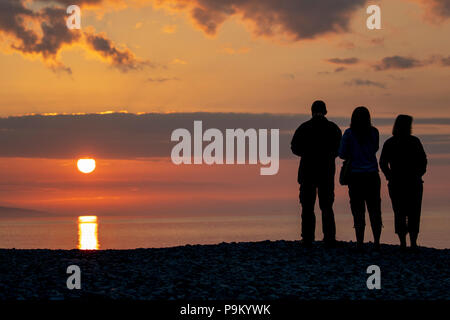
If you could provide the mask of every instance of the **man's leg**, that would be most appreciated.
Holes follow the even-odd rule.
[[[336,239],[336,230],[335,219],[333,210],[334,196],[334,179],[328,179],[328,181],[325,181],[318,186],[319,205],[322,212],[322,228],[324,237],[324,241],[330,243],[334,243]]]
[[[314,210],[316,195],[316,187],[314,183],[305,181],[300,186],[300,201],[302,208],[302,215],[301,234],[303,242],[313,242],[315,239],[315,217]]]

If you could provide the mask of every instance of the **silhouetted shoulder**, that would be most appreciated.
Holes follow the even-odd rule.
[[[310,128],[312,125],[312,119],[311,119],[309,120],[308,120],[303,123],[299,126],[297,130],[300,130]]]
[[[399,138],[395,136],[392,136],[386,140],[384,144],[384,147],[392,147],[396,144],[401,142],[402,140],[399,140]],[[406,140],[404,140],[402,141],[406,141],[410,144],[413,144],[421,146],[422,145],[421,141],[417,136],[411,135],[409,136],[408,136]]]
[[[384,148],[389,147],[394,143],[395,137],[393,136],[389,138],[385,141],[383,146]]]
[[[371,129],[373,133],[377,136],[379,136],[379,131],[376,127],[372,126],[372,129]]]
[[[414,145],[415,143],[416,149],[420,154],[422,154],[422,157],[426,158],[426,153],[420,139],[418,137],[411,135],[412,141]]]
[[[383,145],[382,150],[380,157],[380,164],[382,171],[386,174],[384,175],[388,175],[387,170],[388,172],[387,164],[392,154],[392,150],[395,149],[395,143],[396,140],[394,136],[392,136],[386,140]]]
[[[352,132],[351,128],[347,128],[344,132],[343,136],[347,137],[351,135],[352,133]]]
[[[416,136],[412,135],[410,136],[412,141],[418,144],[422,144],[420,138],[419,138]]]
[[[333,130],[338,131],[341,133],[342,132],[338,125],[335,123],[329,120],[328,119],[329,126],[333,128]]]

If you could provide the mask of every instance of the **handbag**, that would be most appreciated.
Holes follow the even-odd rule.
[[[343,163],[341,168],[339,180],[340,184],[344,186],[349,184],[350,177],[351,171],[351,161],[349,160],[345,160]]]

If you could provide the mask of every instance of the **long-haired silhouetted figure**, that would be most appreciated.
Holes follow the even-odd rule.
[[[292,152],[296,155],[301,157],[300,167],[298,173],[298,181],[300,185],[300,202],[302,206],[302,243],[309,247],[315,239],[315,215],[314,210],[317,193],[318,195],[320,208],[322,212],[322,220],[324,239],[325,245],[332,246],[335,244],[335,237],[336,229],[333,209],[334,195],[335,159],[337,155],[342,133],[338,126],[325,117],[327,112],[325,103],[322,101],[315,101],[312,105],[311,109],[312,113],[312,118],[301,125],[296,131],[292,140],[291,145]]]
[[[396,119],[393,129],[393,136],[386,141],[383,147],[380,159],[380,166],[388,181],[388,186],[394,212],[395,216],[395,231],[399,237],[402,248],[406,248],[406,235],[409,233],[412,248],[417,248],[417,236],[418,238],[423,190],[423,185],[422,176],[426,173],[427,161],[425,152],[419,139],[411,134],[413,118],[407,115],[399,115]]]
[[[352,115],[350,128],[346,130],[343,136],[339,152],[339,156],[343,159],[350,161],[350,175],[348,184],[351,209],[353,216],[358,248],[362,249],[364,240],[365,224],[365,215],[366,205],[369,214],[374,240],[375,249],[378,250],[380,245],[380,238],[382,226],[380,189],[381,185],[376,154],[379,148],[379,133],[377,129],[372,126],[369,110],[365,107],[360,106],[354,110]]]

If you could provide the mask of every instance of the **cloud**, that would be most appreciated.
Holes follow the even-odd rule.
[[[174,144],[170,140],[172,131],[179,128],[186,128],[192,132],[194,120],[203,120],[203,128],[217,128],[223,131],[227,128],[280,128],[280,157],[294,159],[290,150],[290,142],[294,130],[303,122],[311,118],[308,114],[257,114],[235,113],[153,113],[137,115],[130,113],[107,113],[105,114],[61,115],[46,116],[40,115],[0,118],[0,157],[52,158],[57,159],[74,159],[83,155],[91,155],[99,158],[120,159],[152,158],[169,157]],[[415,124],[421,124],[442,125],[450,128],[450,118],[431,119],[415,118]],[[450,148],[450,138],[439,137],[441,142],[430,146],[430,152],[442,152],[446,148],[446,154]],[[374,122],[378,126],[392,126],[394,118],[375,118]],[[335,122],[342,128],[348,127],[349,119],[344,117],[330,119]],[[429,145],[429,139],[425,138],[425,143]],[[309,111],[309,107],[305,107],[305,112]]]
[[[146,80],[147,82],[158,83],[162,83],[170,81],[177,81],[181,79],[175,77],[171,78],[166,78],[160,77],[158,78],[149,78]]]
[[[332,58],[325,61],[327,61],[334,64],[338,64],[351,65],[356,64],[360,61],[359,59],[355,57],[350,57],[352,58]]]
[[[66,27],[66,7],[58,7],[53,4],[58,3],[67,5],[70,1],[54,1],[38,0],[45,5],[39,9],[34,6],[27,6],[31,1],[17,0],[0,0],[0,34],[7,36],[2,38],[9,44],[10,48],[26,56],[40,57],[44,63],[53,70],[71,73],[71,69],[63,64],[59,58],[61,51],[66,47],[78,44],[98,54],[115,67],[122,71],[127,71],[141,68],[150,63],[139,60],[128,48],[120,49],[103,34],[95,34],[92,29],[88,31],[70,30]],[[102,0],[84,0],[77,3],[91,5],[100,4]]]
[[[450,0],[433,0],[429,1],[432,3],[432,8],[433,12],[442,17],[446,19],[450,17]]]
[[[344,71],[348,69],[345,67],[338,67],[332,72],[327,71],[319,72],[317,73],[320,75],[327,75],[335,73],[339,73]]]
[[[355,43],[351,41],[346,41],[348,40],[339,42],[337,46],[341,48],[347,49],[350,50],[357,48],[356,47]]]
[[[352,86],[371,86],[380,88],[384,89],[386,88],[385,84],[382,83],[369,80],[367,80],[355,78],[355,79],[350,80],[352,81],[345,82],[345,85]]]
[[[155,67],[150,62],[138,59],[133,52],[126,48],[121,49],[117,48],[113,42],[107,38],[105,34],[90,34],[86,33],[85,36],[86,42],[89,46],[91,48],[102,57],[106,59],[112,65],[124,72],[132,70],[137,70],[141,69],[146,66],[150,66]]]
[[[173,144],[170,140],[171,132],[178,128],[186,128],[192,131],[194,120],[203,120],[205,127],[218,128],[222,130],[229,128],[279,128],[283,130],[294,130],[300,122],[306,120],[310,116],[285,116],[257,114],[186,113],[164,114],[157,113],[137,115],[133,114],[108,114],[65,115],[45,116],[40,115],[0,118],[0,157],[64,158],[69,159],[74,159],[80,156],[89,154],[99,158],[122,159],[133,159],[143,157],[169,157]],[[289,142],[291,133],[282,138],[282,152],[284,157],[290,156]]]
[[[398,56],[389,56],[391,57],[386,57],[384,58],[378,63],[373,66],[374,70],[381,71],[393,69],[409,69],[424,66],[426,63],[422,61],[418,60],[414,58]]]
[[[111,4],[117,3],[115,4],[125,3],[126,0],[31,0],[31,1],[49,4],[55,3],[60,4],[67,8],[68,6],[73,5],[77,5],[81,7],[94,7],[99,6],[105,3],[113,3]]]
[[[383,37],[376,37],[378,38],[373,38],[369,40],[369,42],[371,45],[378,46],[382,46],[384,45],[384,41],[385,41]]]
[[[125,8],[131,5],[152,5],[172,10],[188,12],[194,23],[207,34],[215,35],[222,24],[232,17],[236,16],[250,24],[255,35],[271,37],[281,35],[286,35],[294,40],[311,39],[330,33],[340,33],[348,31],[352,14],[365,7],[369,0],[323,0],[317,1],[303,0],[183,0],[33,0],[39,2],[50,3],[54,2],[67,6],[71,4],[76,4],[88,8],[94,8],[101,11],[108,7]],[[445,21],[450,15],[450,0],[408,0],[422,3],[433,16]],[[383,39],[373,39],[373,45],[382,45]]]
[[[44,116],[40,115],[0,118],[0,157],[58,158],[63,159],[75,159],[81,155],[91,155],[99,158],[120,159],[125,159],[169,157],[174,144],[170,140],[172,131],[179,128],[186,128],[192,132],[194,120],[202,120],[205,128],[217,128],[223,131],[227,128],[280,128],[280,151],[283,158],[292,158],[289,145],[292,133],[300,123],[310,118],[309,115],[236,114],[232,113],[180,113],[166,114],[156,113],[139,115],[128,113],[107,114],[65,115]],[[341,119],[342,125],[347,124],[348,119]]]
[[[416,2],[421,2],[424,7],[425,7],[427,12],[426,13],[425,17],[429,20],[433,22],[433,23],[446,21],[450,16],[450,0],[412,0]]]
[[[10,218],[25,217],[30,218],[28,217],[45,216],[43,217],[53,216],[54,214],[46,212],[36,210],[20,208],[0,206],[0,216],[3,218]]]
[[[254,34],[258,36],[286,36],[294,40],[311,39],[330,33],[341,33],[349,30],[351,15],[366,4],[368,0],[323,0],[319,1],[301,0],[285,0],[281,1],[269,0],[137,0],[133,1],[115,0],[38,0],[44,2],[55,2],[65,5],[76,4],[100,10],[108,4],[121,8],[126,7],[130,4],[138,4],[145,5],[150,4],[170,10],[187,12],[195,24],[208,35],[215,35],[223,23],[233,17],[238,17],[249,24]]]
[[[65,26],[65,10],[61,8],[51,7],[47,7],[37,11],[33,11],[25,7],[23,0],[2,0],[0,3],[0,32],[7,36],[12,49],[26,55],[36,55],[40,56],[46,65],[56,71],[61,70],[71,73],[71,69],[66,67],[58,60],[58,55],[61,47],[77,41],[81,38],[81,34],[76,31],[72,32]],[[31,26],[40,25],[40,32],[38,32]]]
[[[394,74],[389,74],[391,75],[387,75],[392,79],[398,81],[402,81],[406,79],[405,77],[393,75]]]
[[[450,56],[446,57],[442,57],[441,60],[442,65],[446,66],[450,66]]]
[[[260,36],[269,36],[284,35],[294,40],[311,39],[330,33],[341,33],[349,30],[349,22],[352,14],[364,6],[367,0],[340,0],[326,1],[292,0],[277,1],[269,0],[158,0],[158,4],[177,8],[177,10],[187,10],[196,25],[208,35],[215,35],[222,24],[233,16],[237,16],[250,24],[255,35]]]
[[[291,80],[295,80],[296,77],[295,74],[291,73],[285,73],[281,75],[284,79]]]
[[[450,66],[450,56],[447,57],[437,54],[429,56],[429,58],[420,60],[415,58],[398,56],[385,57],[381,61],[377,63],[372,66],[376,71],[393,70],[403,70],[421,67],[431,65]]]

